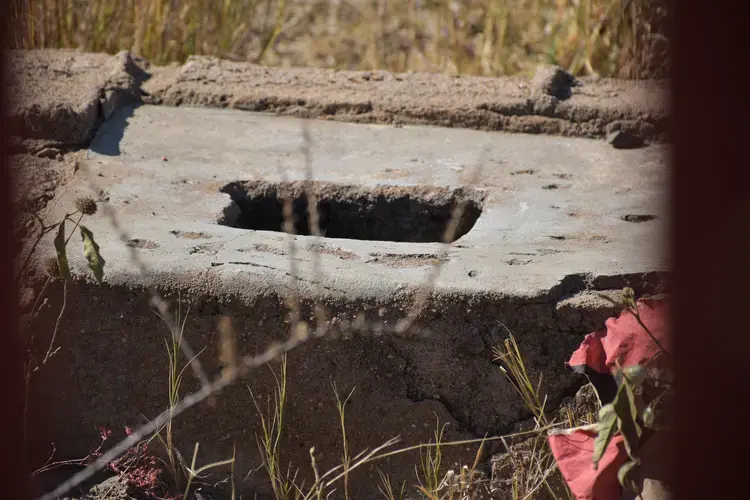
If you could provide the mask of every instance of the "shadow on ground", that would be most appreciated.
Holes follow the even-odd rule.
[[[135,104],[124,106],[116,110],[107,121],[102,124],[101,128],[93,140],[89,149],[93,152],[108,156],[119,156],[121,153],[120,144],[124,136],[125,130],[134,114],[135,110],[141,104]]]

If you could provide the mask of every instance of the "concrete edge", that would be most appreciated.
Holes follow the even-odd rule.
[[[531,81],[518,77],[450,77],[445,75],[424,73],[393,74],[385,72],[342,71],[311,68],[278,68],[228,61],[206,56],[192,56],[182,65],[157,67],[125,50],[112,57],[96,80],[80,93],[86,96],[80,102],[57,105],[35,101],[20,103],[20,111],[10,117],[22,134],[12,142],[16,150],[35,153],[49,145],[72,149],[85,146],[93,137],[98,126],[125,102],[142,102],[162,105],[231,108],[298,117],[361,123],[409,124],[576,137],[602,138],[621,130],[651,142],[665,142],[669,112],[662,104],[665,85],[660,81],[633,82],[624,80],[583,78],[568,81],[568,97],[562,96],[559,88],[551,87],[549,66],[542,66]],[[104,54],[63,51],[15,51],[15,57],[48,57],[61,52],[73,58],[99,57]],[[437,88],[436,93],[424,96],[411,84],[412,80]],[[41,64],[41,70],[28,76],[37,79],[53,78],[52,73]],[[404,82],[395,98],[389,83]],[[606,95],[618,95],[618,103],[612,104]],[[235,73],[234,81],[221,79]],[[656,92],[653,98],[645,99],[649,92]],[[351,85],[352,80],[366,85]],[[296,83],[286,83],[291,77]],[[462,93],[472,94],[464,99]]]

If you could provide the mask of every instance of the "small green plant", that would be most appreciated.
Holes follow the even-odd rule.
[[[181,369],[179,364],[180,354],[180,348],[189,311],[189,307],[184,318],[181,318],[181,305],[178,299],[178,305],[173,325],[158,312],[154,311],[164,322],[170,330],[169,340],[165,339],[166,348],[168,359],[168,401],[170,416],[165,424],[164,431],[165,436],[163,439],[160,431],[155,436],[160,440],[167,454],[168,466],[173,475],[177,487],[181,489],[184,469],[181,465],[183,461],[181,456],[175,445],[173,437],[173,429],[174,421],[171,414],[173,409],[180,399],[180,387],[183,379],[183,375],[190,363],[186,363]]]
[[[619,469],[617,476],[621,485],[637,494],[641,494],[641,486],[637,480],[641,465],[639,451],[646,428],[655,431],[668,430],[671,426],[672,411],[669,405],[674,397],[669,365],[663,366],[658,370],[652,370],[650,366],[658,356],[663,356],[667,362],[671,361],[671,356],[649,328],[645,324],[640,314],[633,289],[625,288],[620,301],[601,294],[601,297],[620,307],[626,312],[633,315],[638,323],[658,348],[658,353],[642,365],[622,366],[617,361],[614,374],[618,389],[614,399],[600,409],[596,426],[597,435],[594,445],[593,464],[597,467],[613,437],[618,433],[622,436],[628,459]]]
[[[542,399],[541,394],[541,389],[543,378],[541,372],[536,385],[533,384],[527,370],[522,356],[514,336],[509,331],[509,337],[505,340],[502,348],[497,347],[494,349],[495,359],[500,361],[506,366],[500,366],[501,371],[517,392],[521,397],[525,405],[533,414],[538,425],[547,426],[549,423],[545,412],[546,400],[546,394]]]
[[[63,279],[63,302],[57,317],[48,348],[41,362],[37,361],[33,353],[34,345],[34,334],[27,339],[27,358],[24,369],[25,388],[24,409],[24,437],[27,433],[28,397],[32,373],[36,371],[58,352],[59,347],[55,347],[56,337],[67,308],[67,285],[72,278],[68,261],[67,246],[78,228],[82,239],[83,254],[95,279],[100,283],[103,279],[105,260],[101,255],[92,231],[81,223],[84,217],[94,215],[97,211],[97,204],[105,198],[103,194],[97,199],[83,197],[76,199],[74,203],[75,210],[66,214],[62,219],[52,224],[46,224],[38,214],[34,213],[39,227],[39,231],[17,271],[15,284],[19,285],[35,254],[39,244],[46,235],[56,230],[56,234],[53,241],[56,255],[43,262],[47,278],[35,301],[30,312],[27,328],[33,323],[37,316],[47,289],[51,282],[58,279]],[[66,221],[74,224],[72,231],[66,235]],[[77,220],[72,219],[78,214]]]
[[[68,281],[71,277],[67,257],[67,245],[75,232],[80,226],[84,254],[96,279],[101,282],[103,275],[104,260],[99,253],[99,249],[94,240],[93,235],[89,229],[81,225],[82,217],[94,215],[97,211],[97,204],[106,197],[102,194],[97,200],[90,197],[81,197],[74,201],[74,211],[68,213],[60,220],[51,224],[45,223],[37,213],[33,213],[39,226],[39,230],[16,274],[16,283],[19,284],[24,272],[29,266],[37,248],[44,236],[53,231],[57,230],[54,242],[56,256],[54,260],[45,262],[45,269],[50,279],[62,278]],[[73,223],[74,227],[70,234],[66,237],[65,225],[66,221]],[[78,214],[78,220],[72,219]]]
[[[97,203],[102,200],[103,196],[96,200],[89,197],[78,198],[74,203],[76,210],[67,214],[59,221],[48,226],[38,217],[38,221],[41,227],[36,239],[30,248],[17,274],[17,280],[20,280],[29,264],[38,244],[45,235],[56,230],[56,234],[53,241],[55,257],[44,262],[48,277],[31,311],[32,322],[37,314],[41,299],[49,283],[56,279],[63,279],[63,303],[57,319],[48,350],[41,364],[45,364],[55,352],[54,348],[55,338],[67,305],[67,284],[72,280],[67,251],[68,245],[76,230],[79,228],[82,242],[83,254],[95,279],[101,283],[103,279],[104,267],[106,263],[94,238],[92,231],[85,226],[81,224],[83,217],[94,215],[97,211]],[[74,223],[72,231],[66,235],[66,221]],[[77,220],[72,219],[77,214]]]
[[[95,278],[98,282],[102,282],[105,261],[99,252],[99,248],[94,239],[93,234],[87,227],[80,224],[84,216],[96,214],[97,208],[97,202],[91,198],[86,197],[75,200],[76,211],[66,215],[57,225],[57,233],[54,239],[54,244],[59,274],[65,282],[70,281],[71,277],[67,256],[67,246],[75,230],[79,227],[83,245],[83,253]],[[74,223],[74,228],[66,238],[65,221],[74,221],[70,218],[76,214],[80,215]]]

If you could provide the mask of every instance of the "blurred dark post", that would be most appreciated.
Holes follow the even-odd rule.
[[[748,80],[744,73],[748,59],[750,3],[745,0],[718,2],[676,0],[671,3],[673,26],[672,42],[673,138],[676,145],[673,166],[673,217],[672,252],[675,275],[673,282],[675,347],[678,403],[675,478],[677,498],[747,498],[750,449],[750,434],[747,427],[747,400],[750,377],[750,245],[750,140],[748,122],[750,115]]]
[[[26,451],[22,437],[24,388],[23,375],[23,351],[18,332],[17,291],[13,274],[13,240],[12,187],[7,148],[9,133],[7,115],[7,97],[4,91],[5,57],[0,57],[0,86],[4,86],[0,98],[0,285],[3,289],[0,293],[0,333],[2,340],[0,347],[0,381],[2,381],[2,408],[0,415],[2,430],[0,458],[0,497],[4,499],[27,499],[25,488],[27,475],[26,464]],[[6,23],[11,2],[0,2],[0,42],[2,49],[6,49],[8,40]]]

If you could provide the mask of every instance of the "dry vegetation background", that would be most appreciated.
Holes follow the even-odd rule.
[[[114,53],[120,50],[131,50],[157,64],[184,61],[189,55],[200,54],[277,66],[310,66],[342,69],[445,72],[455,74],[495,76],[530,72],[538,63],[556,63],[577,75],[591,74],[629,78],[666,78],[667,44],[664,0],[218,0],[13,0],[12,44],[18,48],[73,48]]]

